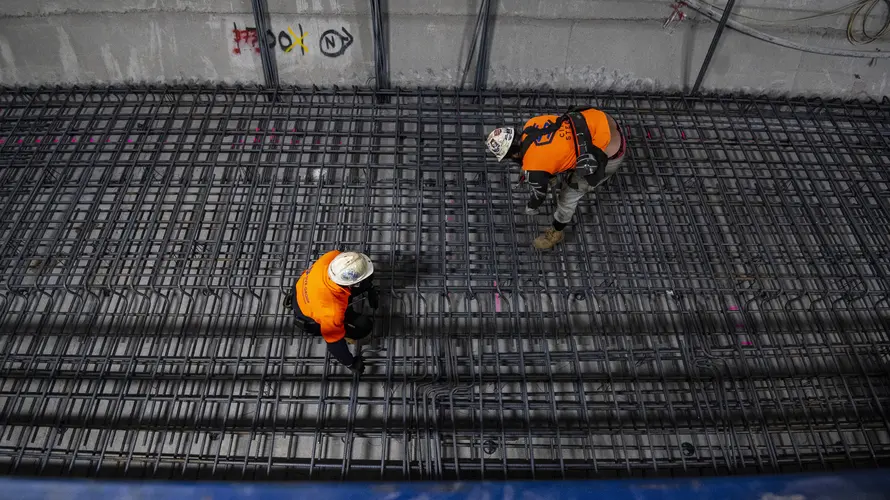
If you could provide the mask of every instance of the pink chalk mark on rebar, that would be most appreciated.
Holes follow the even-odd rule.
[[[5,143],[5,139],[0,138],[0,144],[1,144]]]
[[[751,346],[754,344],[750,341],[741,341],[740,344],[744,346]]]
[[[277,131],[276,130],[274,127],[270,130],[273,132]]]
[[[260,130],[260,128],[258,127],[256,127],[255,131],[259,132]]]
[[[649,131],[647,130],[646,132],[647,138],[651,139],[651,135]]]
[[[128,139],[127,141],[128,143],[132,143],[133,141],[133,139]]]
[[[258,142],[258,138],[256,136],[253,141],[254,143]]]
[[[686,139],[686,135],[684,131],[681,130],[681,137],[684,141]]]
[[[89,140],[90,144],[91,143],[95,142],[95,139],[91,137]]]
[[[239,138],[239,143],[243,143],[244,141],[244,140],[242,137],[240,140]]]
[[[58,143],[59,141],[58,137],[57,139],[56,137],[54,140],[55,143]]]
[[[496,312],[501,312],[501,303],[500,296],[498,292],[495,292],[495,306]],[[498,282],[494,281],[494,286],[497,287],[497,283]]]
[[[23,143],[23,139],[19,139],[17,142],[18,144],[22,144]]]
[[[729,306],[729,310],[732,311],[738,311],[739,309],[739,307],[734,305],[733,306]]]

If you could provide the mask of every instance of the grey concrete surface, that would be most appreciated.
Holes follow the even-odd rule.
[[[249,43],[237,54],[234,30],[253,26],[249,0],[45,0],[17,2],[6,1],[0,10],[0,84],[101,84],[115,82],[171,83],[193,81],[203,82],[254,83],[261,81],[259,56]],[[696,75],[717,24],[685,7],[688,18],[669,29],[661,27],[672,9],[668,0],[556,0],[545,2],[500,0],[493,35],[488,85],[509,88],[678,90],[690,86]],[[269,0],[280,78],[283,84],[318,85],[366,85],[374,74],[368,2],[361,0]],[[889,61],[816,55],[785,49],[727,29],[704,83],[706,89],[830,95],[849,97],[883,96],[887,91]],[[480,1],[388,0],[391,83],[406,86],[456,86],[460,82]],[[736,13],[758,19],[737,19],[762,31],[810,45],[854,49],[843,36],[849,14],[836,14],[793,23],[779,21],[807,16],[844,5],[844,0],[738,0]],[[886,12],[883,5],[874,11],[867,25],[876,30]],[[890,39],[857,48],[862,50],[890,50]],[[293,42],[303,32],[305,49]],[[279,42],[293,44],[284,52]]]

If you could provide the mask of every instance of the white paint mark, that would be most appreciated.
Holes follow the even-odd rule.
[[[212,80],[219,80],[220,76],[216,68],[216,66],[208,56],[202,56],[202,61],[205,67],[205,71],[203,77],[204,78]]]
[[[72,79],[76,80],[80,74],[79,63],[76,53],[74,49],[69,35],[61,25],[56,27],[59,40],[58,45],[63,74],[61,75],[61,80],[68,81]]]
[[[7,83],[15,83],[19,82],[17,69],[13,52],[8,42],[4,39],[0,39],[0,81]]]
[[[139,62],[139,56],[138,51],[136,47],[131,47],[128,60],[127,71],[127,79],[134,81],[140,81],[141,66]]]
[[[104,62],[109,79],[113,81],[122,81],[124,78],[123,73],[119,64],[112,53],[111,45],[105,43],[100,50],[103,61]]]
[[[164,59],[162,51],[163,41],[163,35],[158,23],[154,21],[150,23],[151,37],[151,45],[150,58],[157,60],[159,67],[159,74],[154,76],[155,79],[160,79],[162,80],[165,74],[164,65]]]

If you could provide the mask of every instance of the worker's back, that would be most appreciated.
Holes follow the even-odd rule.
[[[577,160],[577,152],[570,121],[566,119],[561,127],[554,133],[545,135],[530,145],[522,160],[522,169],[528,171],[545,171],[551,174],[558,174],[571,169],[575,167]],[[603,150],[609,146],[611,138],[610,129],[607,116],[604,112],[594,109],[588,109],[581,112],[589,128],[593,141],[593,145]],[[556,122],[559,117],[555,115],[543,115],[532,118],[525,123],[523,130],[530,128],[542,129]],[[524,139],[525,133],[520,138]]]
[[[345,315],[348,307],[350,294],[349,288],[338,285],[331,280],[328,274],[328,268],[331,263],[341,252],[331,251],[321,256],[308,270],[303,273],[297,282],[295,289],[296,302],[302,314],[310,318],[319,324],[321,328],[321,333],[327,342],[337,342],[345,336]]]

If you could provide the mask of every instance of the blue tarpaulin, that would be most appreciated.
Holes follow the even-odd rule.
[[[489,500],[566,500],[586,498],[617,500],[726,500],[743,499],[776,500],[853,499],[867,500],[890,499],[890,470],[875,470],[828,475],[794,475],[654,480],[467,482],[341,483],[262,483],[254,482],[222,483],[218,482],[110,481],[36,479],[0,479],[0,498],[19,500],[96,500],[104,499],[153,500],[172,499],[195,500],[226,500],[245,499],[260,500],[308,499],[341,500],[353,499],[370,500],[446,500],[466,499]]]

